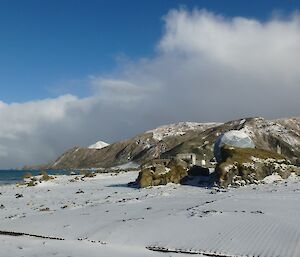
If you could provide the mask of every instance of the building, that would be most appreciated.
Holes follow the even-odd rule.
[[[177,154],[176,157],[178,159],[180,159],[187,162],[189,166],[193,166],[196,165],[197,157],[196,159],[196,154],[192,153],[185,153],[183,154]]]

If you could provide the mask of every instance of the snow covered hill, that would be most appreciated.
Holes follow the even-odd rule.
[[[221,124],[222,123],[206,123],[186,122],[179,122],[181,123],[176,123],[162,126],[158,127],[158,128],[147,131],[149,133],[153,133],[153,138],[158,141],[160,141],[167,137],[174,136],[182,136],[186,134],[186,132],[191,131],[203,131],[209,128],[214,127]]]
[[[129,162],[132,163],[140,164],[155,158],[169,158],[175,156],[179,153],[196,153],[198,161],[204,159],[208,162],[213,156],[213,145],[216,139],[220,134],[230,130],[241,130],[248,134],[258,148],[276,151],[280,150],[292,163],[300,165],[300,118],[290,118],[274,120],[267,120],[263,118],[247,118],[221,123],[205,123],[183,122],[163,126],[147,131],[129,139],[108,145],[100,141],[99,144],[93,145],[87,148],[81,147],[76,147],[69,150],[52,163],[40,168],[53,169],[92,168],[104,168],[123,165]]]

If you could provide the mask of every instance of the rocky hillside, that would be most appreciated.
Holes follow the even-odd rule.
[[[204,159],[208,161],[213,158],[213,145],[217,137],[222,133],[233,129],[238,130],[242,130],[248,134],[252,139],[257,147],[260,148],[274,151],[281,150],[282,154],[288,158],[294,164],[300,164],[300,118],[295,118],[272,120],[266,120],[262,118],[247,118],[223,123],[197,123],[185,122],[163,126],[146,132],[136,136],[130,139],[114,143],[105,147],[98,149],[78,147],[74,147],[66,152],[56,160],[41,168],[52,169],[94,168],[104,168],[122,165],[129,163],[140,164],[155,158],[168,158],[174,156],[178,153],[196,153],[198,161]]]

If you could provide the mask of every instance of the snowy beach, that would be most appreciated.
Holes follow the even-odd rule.
[[[0,235],[0,257],[31,256],[126,256],[188,256],[186,252],[197,253],[201,256],[234,256],[295,257],[300,255],[300,225],[299,221],[300,205],[300,179],[292,174],[288,180],[273,182],[271,178],[263,185],[254,185],[226,190],[169,184],[164,186],[142,189],[128,187],[127,183],[137,178],[137,171],[117,174],[99,174],[95,177],[75,180],[75,176],[66,176],[62,175],[33,187],[10,185],[0,186],[0,231],[5,232],[16,232],[28,234],[19,236],[7,235]],[[170,251],[168,254],[156,250]],[[178,251],[183,253],[172,253]]]

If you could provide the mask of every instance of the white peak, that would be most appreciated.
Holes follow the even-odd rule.
[[[89,146],[88,148],[91,149],[101,149],[109,145],[108,143],[101,141],[100,141],[96,142],[96,143]]]

